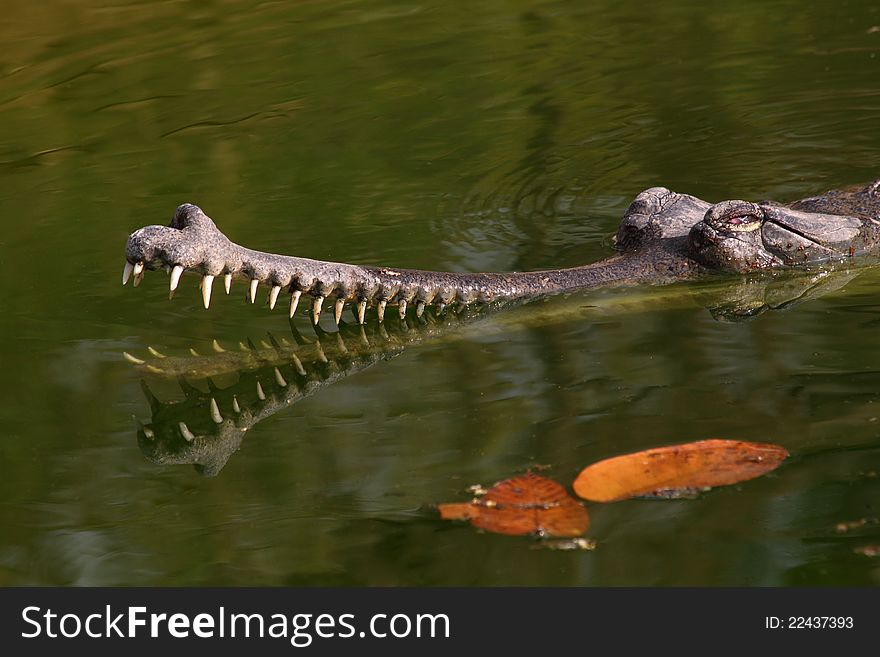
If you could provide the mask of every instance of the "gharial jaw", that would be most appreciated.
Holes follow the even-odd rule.
[[[174,293],[183,271],[192,271],[202,276],[201,287],[204,306],[209,308],[214,279],[223,275],[225,290],[229,293],[234,276],[248,281],[248,299],[254,304],[258,287],[269,287],[268,301],[270,308],[274,308],[283,289],[289,294],[289,316],[293,317],[304,294],[311,298],[313,322],[317,325],[325,300],[333,304],[334,318],[338,325],[345,304],[351,304],[358,322],[364,324],[367,307],[375,307],[380,321],[384,320],[386,305],[397,305],[401,319],[412,306],[420,317],[429,303],[435,305],[440,313],[449,304],[468,304],[537,297],[584,287],[635,282],[651,282],[654,276],[647,272],[642,280],[633,280],[631,268],[625,267],[626,256],[613,257],[599,263],[573,268],[531,272],[485,273],[454,273],[362,266],[267,253],[246,248],[229,240],[200,208],[192,204],[178,206],[170,226],[147,226],[132,233],[127,240],[123,286],[133,275],[135,287],[140,283],[146,270],[165,268],[170,274],[170,295]]]

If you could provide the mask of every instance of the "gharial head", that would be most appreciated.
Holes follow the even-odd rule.
[[[218,274],[226,267],[227,252],[231,251],[231,243],[208,216],[196,205],[185,203],[177,207],[170,224],[166,226],[150,225],[137,230],[129,236],[126,246],[126,265],[123,277],[124,282],[134,272],[136,285],[144,269],[156,269],[168,267],[168,263],[180,264],[181,269],[198,268],[206,274]]]
[[[811,264],[865,254],[880,246],[880,221],[870,215],[861,217],[802,211],[770,203],[759,204],[740,200],[730,200],[713,205],[707,210],[703,219],[692,227],[689,234],[689,251],[691,256],[706,266],[716,270],[741,273],[781,266]]]

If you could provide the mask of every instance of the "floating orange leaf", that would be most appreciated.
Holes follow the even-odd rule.
[[[728,440],[712,439],[652,449],[607,459],[589,466],[580,473],[573,485],[575,493],[582,498],[599,502],[610,502],[641,495],[674,493],[680,491],[696,490],[731,484],[757,477],[775,469],[789,455],[785,449],[777,445]]]
[[[531,473],[497,483],[481,497],[465,504],[439,504],[438,508],[443,519],[468,519],[475,526],[491,532],[512,535],[536,534],[569,537],[579,536],[587,530],[589,521],[586,509],[566,492],[562,486],[554,481]]]

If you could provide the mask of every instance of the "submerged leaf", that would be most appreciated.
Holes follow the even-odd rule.
[[[586,509],[566,492],[562,486],[554,481],[531,473],[497,483],[481,497],[469,503],[457,504],[441,504],[437,506],[443,519],[468,519],[475,526],[491,532],[512,535],[526,535],[531,534],[570,537],[579,536],[587,530],[589,521]]]
[[[574,492],[582,498],[599,502],[610,502],[643,495],[674,497],[677,492],[732,484],[757,477],[775,469],[789,455],[785,449],[777,445],[728,440],[712,439],[652,449],[603,460],[584,469],[574,482]]]

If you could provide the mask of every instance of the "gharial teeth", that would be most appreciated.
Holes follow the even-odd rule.
[[[272,287],[269,297],[269,304],[270,310],[274,309],[279,294],[282,287],[277,285]]]
[[[421,318],[424,312],[425,308],[425,302],[421,300],[417,302],[416,310],[416,314],[417,318]]]
[[[178,286],[180,278],[184,270],[184,268],[180,265],[175,265],[171,272],[170,277],[170,284],[169,297],[171,297]]]
[[[162,359],[167,357],[151,346],[148,346],[147,349],[151,355],[152,354],[154,357]]]
[[[216,339],[213,339],[212,344],[212,349],[217,353],[224,353],[226,350],[221,347]]]
[[[185,423],[181,421],[179,424],[179,428],[182,436],[187,442],[191,442],[195,439],[195,435],[191,432]]]
[[[314,325],[317,325],[319,321],[322,305],[324,300],[324,296],[318,296],[314,298],[313,307],[313,321]]]
[[[341,297],[335,302],[334,315],[335,322],[338,326],[340,321],[344,306],[344,299]]]
[[[212,420],[217,424],[222,424],[224,420],[219,410],[216,400],[212,396],[210,403],[210,412]]]
[[[144,275],[143,271],[140,273],[136,273],[134,274],[133,283],[133,287],[138,287],[143,279]]]
[[[377,309],[378,319],[381,323],[384,319],[385,310],[387,302],[385,299],[381,299],[377,305]]]
[[[291,294],[289,317],[292,318],[296,312],[299,301],[301,294],[301,290],[294,290]]]
[[[249,290],[249,299],[252,304],[255,303],[256,294],[259,283],[259,279],[253,278],[255,279],[251,279]]]
[[[177,289],[177,285],[180,281],[180,276],[183,272],[183,265],[174,265],[174,269],[171,270],[171,280],[168,285],[172,292]]]
[[[367,304],[367,300],[360,300],[357,306],[357,315],[359,324],[365,324],[365,315]]]
[[[225,291],[227,295],[230,293],[232,281],[232,273],[226,273],[224,277],[224,283]]]
[[[134,269],[134,265],[126,260],[125,264],[122,278],[122,282],[123,286],[126,285]]]
[[[399,304],[399,315],[401,320],[405,319],[406,316],[407,302],[405,299],[400,299]]]
[[[262,387],[259,381],[256,384],[256,389],[257,395],[258,397],[261,401],[266,399],[266,396]]]
[[[141,261],[142,262],[135,263],[133,268],[133,272],[135,276],[137,276],[143,273],[145,267],[143,262]]]
[[[274,368],[275,379],[279,386],[283,387],[287,387],[287,382],[283,377],[278,367]]]
[[[297,372],[300,376],[306,376],[306,373],[301,361],[295,354],[291,354],[291,359]]]
[[[241,409],[236,395],[233,395],[232,405],[235,412],[236,413],[240,413]]]
[[[210,305],[211,293],[214,276],[212,275],[205,275],[202,280],[202,291],[203,301],[205,309],[208,309]]]

